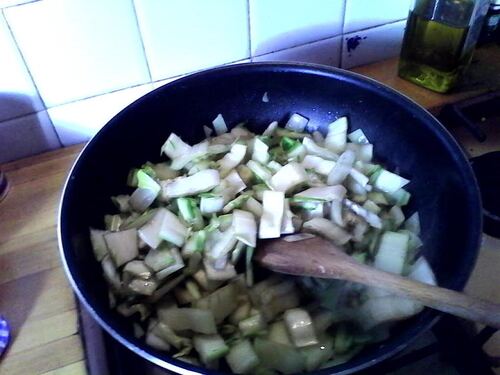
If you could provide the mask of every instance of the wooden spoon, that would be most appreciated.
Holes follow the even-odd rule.
[[[358,262],[330,242],[319,237],[315,237],[294,242],[288,242],[285,238],[261,241],[255,259],[264,267],[276,272],[295,275],[346,280],[370,286],[383,288],[397,294],[417,300],[426,306],[466,319],[482,323],[495,328],[500,328],[500,305],[474,297],[468,296],[462,293],[447,289],[418,282],[398,275],[382,271]]]

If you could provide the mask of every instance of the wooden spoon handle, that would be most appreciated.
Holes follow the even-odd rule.
[[[293,246],[287,246],[286,242],[282,241],[284,243],[266,249],[262,255],[258,254],[257,258],[265,267],[278,272],[306,276],[340,279],[359,283],[369,286],[384,288],[402,296],[409,297],[419,301],[426,306],[460,317],[485,324],[495,328],[500,328],[500,305],[451,290],[418,282],[395,274],[385,272],[360,263],[349,256],[334,249],[330,252],[324,248],[317,248],[311,241],[311,245],[300,248]],[[303,243],[313,240],[307,240]]]

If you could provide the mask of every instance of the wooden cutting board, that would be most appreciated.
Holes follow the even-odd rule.
[[[82,344],[78,333],[77,318],[74,296],[63,272],[59,258],[56,233],[56,216],[63,184],[68,171],[83,145],[77,145],[6,164],[0,167],[7,173],[11,188],[5,200],[0,203],[0,313],[6,316],[12,327],[12,342],[6,354],[0,362],[0,374],[11,374],[77,375],[86,374]],[[359,73],[372,77],[397,89],[433,111],[445,104],[476,95],[500,86],[500,52],[498,47],[484,48],[477,53],[468,79],[458,93],[451,95],[436,94],[397,78],[397,58],[354,69]],[[476,295],[500,301],[500,292],[495,286],[500,284],[497,270],[500,269],[500,242],[488,238],[486,251],[482,251],[478,264],[467,289]],[[470,138],[467,133],[459,130],[456,134],[467,150],[473,154],[479,154],[488,149],[500,149],[500,137],[492,137],[486,144],[479,144]],[[500,355],[500,339],[488,345]]]

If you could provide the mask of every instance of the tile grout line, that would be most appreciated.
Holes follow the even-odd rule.
[[[30,0],[32,1],[27,1],[16,4],[4,6],[2,9],[8,9],[17,7],[32,3],[38,2],[42,0]]]
[[[248,46],[249,50],[248,51],[248,57],[250,60],[251,63],[253,58],[252,51],[252,46],[251,27],[251,15],[250,4],[250,0],[246,0],[247,8],[247,20],[248,24],[247,28],[248,34]]]
[[[25,67],[28,75],[36,91],[38,97],[44,109],[41,111],[35,111],[29,114],[25,114],[24,116],[18,116],[17,118],[23,117],[29,115],[37,114],[44,111],[47,112],[47,117],[50,123],[55,134],[60,147],[63,147],[63,144],[59,135],[48,113],[48,109],[46,104],[40,93],[36,83],[27,63],[26,59],[20,48],[10,24],[5,14],[4,9],[2,9],[1,14],[4,20],[11,37],[14,42],[16,50],[17,50],[21,58],[21,60]],[[24,5],[25,4],[20,4],[17,6]],[[38,2],[34,1],[30,3]]]
[[[146,50],[142,33],[141,26],[139,20],[135,3],[135,0],[130,0],[131,2],[134,15],[135,18],[138,31],[140,40],[140,42],[144,56],[146,66],[148,74],[149,82],[149,83],[153,83],[152,75]]]
[[[342,68],[342,62],[344,43],[344,37],[345,33],[344,32],[346,16],[347,5],[347,1],[350,1],[348,0],[344,0],[344,4],[342,22],[342,30],[340,43],[339,60],[338,67],[341,68]]]

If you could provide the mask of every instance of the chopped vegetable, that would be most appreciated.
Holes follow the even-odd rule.
[[[137,257],[138,253],[137,229],[128,229],[128,230],[117,232],[111,232],[104,235],[104,239],[106,243],[110,255],[115,265],[118,267],[132,260]]]
[[[300,185],[306,182],[308,178],[307,174],[305,170],[299,163],[291,162],[283,167],[270,178],[270,184],[273,189],[277,191],[283,192],[287,192]]]
[[[361,129],[348,133],[348,118],[343,116],[331,124],[325,137],[319,132],[320,124],[310,124],[305,116],[293,114],[283,129],[272,121],[261,136],[253,133],[242,123],[229,126],[220,114],[212,121],[217,136],[211,137],[212,130],[204,126],[207,139],[190,146],[172,132],[162,147],[165,160],[158,163],[147,162],[130,170],[127,180],[130,191],[112,198],[116,211],[104,217],[104,230],[90,228],[91,248],[100,264],[109,287],[110,306],[127,319],[134,320],[134,335],[151,346],[183,361],[215,371],[226,365],[235,373],[286,374],[312,371],[348,361],[367,345],[386,339],[391,322],[407,318],[421,311],[423,305],[384,290],[336,280],[268,274],[255,268],[254,255],[258,248],[257,239],[277,238],[286,233],[285,241],[295,241],[320,235],[340,246],[357,261],[432,284],[436,281],[429,264],[422,257],[415,262],[415,255],[422,244],[418,212],[406,219],[401,207],[409,203],[408,180],[372,161],[374,149]]]
[[[242,340],[231,347],[226,357],[227,362],[230,367],[232,372],[238,374],[245,374],[249,373],[253,370],[258,366],[260,361],[255,352],[249,340]]]
[[[228,129],[224,119],[222,115],[220,114],[218,114],[216,118],[212,121],[216,134],[219,135],[223,134],[228,132]]]
[[[327,135],[325,139],[325,146],[329,149],[336,153],[344,152],[346,145],[346,140],[348,123],[346,117],[341,117],[332,123],[328,125],[328,131]]]
[[[220,176],[218,170],[208,169],[194,174],[194,175],[187,177],[179,177],[173,180],[162,182],[162,189],[161,193],[162,199],[167,200],[169,199],[193,195],[209,191],[220,184]]]
[[[391,273],[401,274],[403,270],[405,260],[407,256],[409,236],[406,234],[387,231],[381,237],[379,248],[375,258],[374,265],[375,267],[387,272],[393,272]]]
[[[318,340],[315,333],[311,318],[309,314],[306,310],[300,308],[296,308],[285,311],[284,315],[284,319],[289,333],[296,347],[303,347],[318,344]]]
[[[263,211],[260,222],[259,231],[259,238],[278,238],[281,234],[281,226],[284,210],[284,192],[266,190],[263,195]]]

